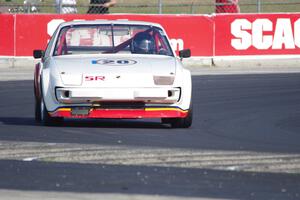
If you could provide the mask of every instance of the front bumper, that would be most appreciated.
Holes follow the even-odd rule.
[[[152,118],[185,118],[189,112],[187,110],[183,110],[179,108],[173,107],[146,108],[134,109],[106,109],[100,108],[78,107],[62,107],[64,108],[59,108],[53,112],[49,112],[50,116],[52,117],[75,118],[96,118],[119,119],[129,119]],[[81,112],[73,112],[80,110],[81,108]]]
[[[65,104],[83,104],[96,103],[104,101],[124,101],[131,102],[136,101],[148,103],[165,104],[172,104],[178,102],[180,98],[181,94],[181,88],[165,87],[160,87],[158,88],[56,88],[56,97],[59,102]]]

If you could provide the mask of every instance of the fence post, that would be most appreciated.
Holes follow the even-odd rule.
[[[261,0],[257,0],[257,13],[260,13],[261,11]]]
[[[158,0],[159,14],[162,14],[162,0]]]
[[[194,14],[194,2],[192,2],[191,7],[191,14]]]

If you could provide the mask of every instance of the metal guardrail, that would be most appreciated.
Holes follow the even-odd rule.
[[[143,0],[130,0],[126,1],[118,0],[116,6],[110,8],[110,13],[150,13],[157,14],[155,13],[168,14],[179,14],[183,13],[188,14],[205,14],[218,12],[218,9],[227,6],[229,12],[235,11],[230,9],[234,8],[234,0],[229,0],[225,3],[218,3],[218,0],[165,0],[157,0],[156,2]],[[60,14],[69,13],[87,14],[88,9],[92,6],[97,7],[101,6],[98,4],[88,4],[85,0],[56,0],[60,3],[55,4],[50,0],[25,0],[23,3],[23,0],[0,0],[0,13],[62,13]],[[245,13],[275,12],[299,12],[300,8],[300,0],[239,0],[238,5],[240,12]],[[222,8],[219,12],[224,12]],[[64,5],[64,1],[68,2]]]

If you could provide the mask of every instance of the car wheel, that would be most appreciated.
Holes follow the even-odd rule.
[[[41,110],[40,99],[39,101],[36,97],[35,99],[35,118],[36,122],[41,122]]]
[[[62,118],[58,118],[52,117],[50,116],[46,107],[44,103],[44,101],[42,98],[40,101],[40,113],[41,119],[40,121],[42,125],[49,126],[59,125],[62,121]]]
[[[40,122],[41,121],[41,117],[40,104],[40,99],[37,95],[35,84],[33,84],[34,86],[33,85],[34,89],[35,103],[35,120],[36,122]],[[34,83],[36,82],[34,79]]]
[[[184,118],[162,118],[162,123],[167,123],[171,124],[171,127],[174,128],[188,128],[192,125],[193,115],[193,110],[192,103],[188,112],[188,115]]]

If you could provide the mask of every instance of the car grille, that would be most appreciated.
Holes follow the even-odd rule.
[[[143,102],[99,102],[99,104],[100,105],[96,106],[104,109],[141,109],[145,108],[145,103]]]

